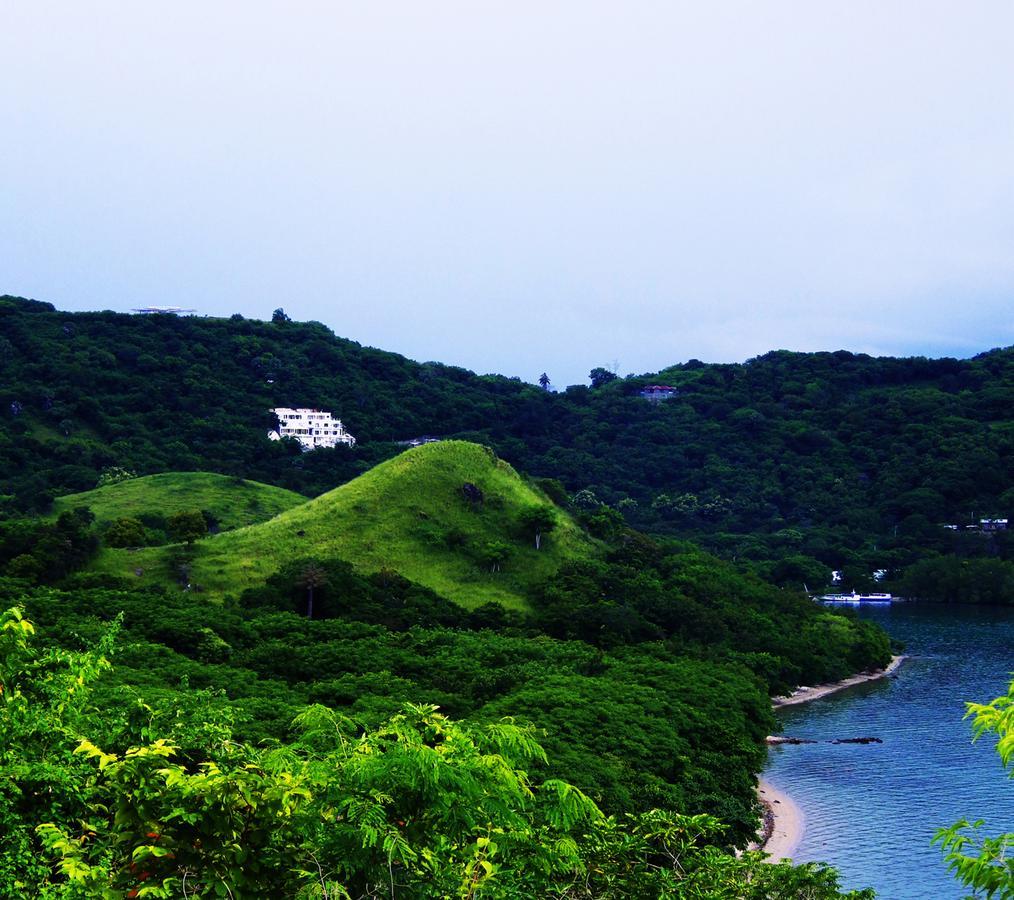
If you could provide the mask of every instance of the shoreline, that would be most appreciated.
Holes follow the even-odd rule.
[[[799,845],[805,832],[805,816],[796,803],[784,792],[759,775],[757,795],[764,808],[762,827],[759,838],[749,849],[760,850],[768,854],[766,861],[772,863],[791,858]],[[907,658],[903,655],[895,655],[886,668],[873,672],[863,673],[832,683],[800,688],[787,697],[772,698],[772,709],[810,702],[854,686],[886,677],[894,673]]]
[[[885,668],[871,672],[861,673],[837,682],[799,688],[790,695],[772,698],[772,709],[809,702],[857,685],[881,679],[892,674],[897,670],[907,657],[903,655],[892,656],[890,663]]]
[[[785,859],[790,859],[798,847],[805,831],[805,818],[801,809],[787,794],[776,787],[761,776],[758,781],[758,796],[765,809],[761,837],[750,849],[761,850],[767,854],[766,862],[775,863]]]

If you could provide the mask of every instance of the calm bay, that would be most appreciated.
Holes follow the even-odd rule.
[[[1006,692],[1014,665],[1014,609],[947,607],[901,604],[861,609],[860,616],[877,621],[905,645],[909,658],[894,676],[778,712],[784,734],[820,743],[772,747],[764,777],[791,796],[805,816],[805,832],[794,861],[823,860],[841,869],[847,888],[874,886],[879,897],[895,900],[956,899],[966,895],[946,870],[938,849],[930,844],[935,831],[962,818],[985,819],[989,833],[1014,830],[1014,783],[1001,768],[994,741],[986,738],[972,745],[970,722],[963,721],[964,701],[986,702]],[[870,737],[884,741],[865,745],[828,743],[836,738]]]

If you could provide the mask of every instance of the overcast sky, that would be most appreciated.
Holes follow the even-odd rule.
[[[754,2],[452,2],[118,3],[11,0],[0,5],[0,289],[77,310],[168,304],[267,318],[278,305],[297,319],[315,319],[364,344],[534,381],[544,369],[559,385],[581,381],[594,365],[641,373],[691,358],[737,361],[776,348],[967,356],[1014,339],[1014,3],[917,0]]]

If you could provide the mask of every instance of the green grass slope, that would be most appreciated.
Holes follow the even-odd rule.
[[[564,512],[557,510],[558,523],[539,551],[517,524],[520,511],[536,504],[549,505],[549,500],[485,447],[462,441],[446,441],[411,449],[332,491],[259,524],[197,542],[190,580],[213,597],[234,594],[263,581],[291,559],[340,557],[367,573],[389,568],[470,609],[492,600],[514,608],[524,608],[527,588],[555,572],[564,561],[594,554],[596,546]],[[142,550],[105,550],[94,564],[99,571],[150,581],[170,583],[169,548],[150,548]],[[493,574],[477,560],[482,548],[494,540],[510,544],[511,551],[501,571]],[[481,504],[468,501],[461,490],[466,482],[475,484],[485,495]]]
[[[159,474],[136,478],[87,491],[56,498],[53,504],[53,515],[81,507],[88,507],[95,515],[99,525],[124,517],[140,518],[148,513],[167,517],[184,510],[206,510],[218,518],[220,530],[231,530],[266,521],[285,511],[306,502],[307,498],[295,492],[257,482],[206,472],[183,472]]]

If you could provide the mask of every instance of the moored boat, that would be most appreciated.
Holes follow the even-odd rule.
[[[857,605],[861,603],[887,603],[898,602],[891,593],[868,592],[864,593],[853,591],[846,594],[842,593],[822,595],[816,598],[825,603],[837,604]]]

